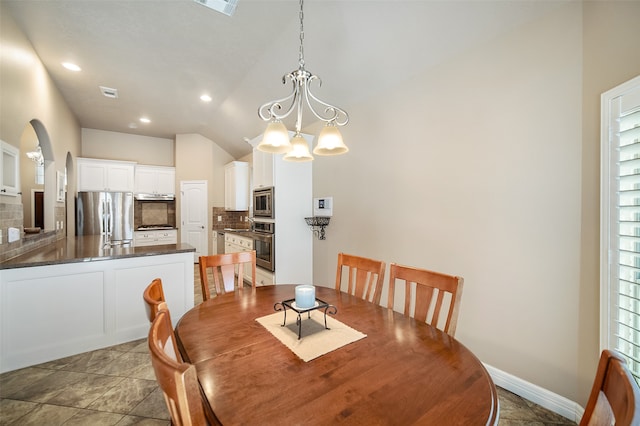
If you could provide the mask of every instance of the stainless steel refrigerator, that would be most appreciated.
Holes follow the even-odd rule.
[[[124,244],[131,244],[133,239],[133,224],[134,220],[133,207],[133,193],[129,192],[79,192],[77,200],[76,231],[76,236],[91,235],[101,235],[105,244],[119,245]]]

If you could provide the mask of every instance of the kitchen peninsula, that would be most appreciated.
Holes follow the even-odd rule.
[[[194,275],[193,256],[194,248],[187,244],[174,244],[139,247],[114,246],[110,248],[103,248],[99,236],[67,237],[66,238],[0,263],[0,373],[141,338],[148,334],[148,321],[142,296],[143,289],[155,278],[161,278],[169,308],[175,321],[194,305]]]

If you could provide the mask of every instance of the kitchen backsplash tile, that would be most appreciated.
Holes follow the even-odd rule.
[[[244,228],[249,229],[250,223],[244,220],[249,215],[249,211],[228,211],[221,207],[213,207],[212,218],[213,230],[221,230],[225,228],[242,229]],[[221,221],[218,221],[218,217],[220,217]]]
[[[134,204],[134,228],[144,225],[159,225],[166,224],[176,227],[176,217],[175,200],[167,201],[144,201],[136,200]]]
[[[14,227],[23,231],[23,204],[16,204],[0,203],[0,231],[2,234],[2,244],[0,244],[0,262],[20,255],[37,248],[45,246],[65,237],[66,233],[65,225],[54,231],[49,231],[26,235],[22,234],[22,238],[12,243],[8,243],[8,227]],[[54,208],[54,219],[56,223],[66,224],[65,210],[65,206],[57,207]]]

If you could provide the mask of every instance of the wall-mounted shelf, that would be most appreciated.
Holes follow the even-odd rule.
[[[314,216],[305,218],[306,223],[310,226],[315,235],[317,235],[319,240],[326,240],[325,233],[325,227],[329,225],[331,218],[326,216]]]

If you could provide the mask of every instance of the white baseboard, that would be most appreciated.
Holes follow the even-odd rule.
[[[486,364],[484,365],[496,385],[543,407],[577,423],[579,422],[584,412],[584,408],[577,403],[534,384],[528,382],[517,377]]]

